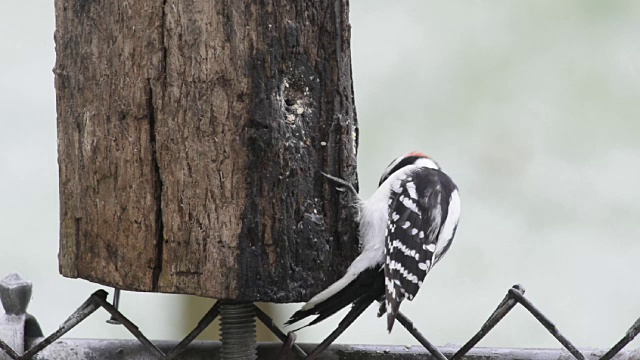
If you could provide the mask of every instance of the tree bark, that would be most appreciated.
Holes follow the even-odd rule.
[[[321,176],[320,170],[356,182],[357,127],[351,77],[348,12],[347,0],[315,1],[276,0],[271,2],[194,0],[120,1],[56,0],[56,54],[55,79],[57,99],[61,221],[59,262],[61,274],[131,290],[194,294],[216,298],[246,301],[292,302],[305,300],[341,276],[358,251],[356,215],[350,194],[340,193]]]

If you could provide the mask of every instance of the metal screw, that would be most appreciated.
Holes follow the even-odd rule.
[[[115,309],[118,310],[119,304],[120,293],[120,289],[118,288],[114,288],[114,292],[112,304]],[[115,325],[121,325],[121,324],[112,314],[111,318],[106,321],[107,323]]]
[[[255,314],[255,305],[252,303],[236,303],[226,302],[221,305],[220,314],[220,339],[222,344],[221,349],[221,359],[225,360],[236,359],[246,359],[251,360],[256,359],[256,337]]]

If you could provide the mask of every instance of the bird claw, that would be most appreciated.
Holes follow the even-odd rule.
[[[346,181],[342,179],[328,174],[321,171],[320,172],[321,174],[330,180],[340,185],[336,186],[336,190],[341,191],[339,192],[344,192],[348,190],[352,192],[355,196],[358,196],[358,193],[352,185]]]
[[[384,300],[380,302],[379,308],[377,313],[377,317],[379,318],[383,316],[386,312],[386,304]]]

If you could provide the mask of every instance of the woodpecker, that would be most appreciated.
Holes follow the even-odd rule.
[[[362,252],[352,263],[343,277],[310,300],[287,321],[287,325],[295,323],[309,316],[318,315],[308,326],[316,324],[350,304],[367,306],[375,301],[381,302],[378,317],[387,314],[387,331],[391,332],[400,304],[404,299],[413,300],[422,284],[426,275],[449,249],[457,229],[460,213],[460,199],[457,187],[434,160],[420,152],[412,152],[397,158],[389,164],[381,176],[378,189],[369,199],[363,200],[358,195],[359,223],[359,234]],[[338,178],[325,174],[328,178],[357,193],[350,184]]]

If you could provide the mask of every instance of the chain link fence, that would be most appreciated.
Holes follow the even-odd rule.
[[[252,308],[252,313],[284,343],[257,343],[257,358],[262,359],[372,359],[416,359],[459,360],[463,358],[474,360],[504,360],[508,359],[535,360],[568,360],[572,358],[580,360],[640,360],[640,350],[622,351],[640,333],[640,317],[612,348],[607,350],[578,349],[561,333],[553,323],[524,296],[524,289],[518,284],[509,289],[504,298],[480,329],[469,341],[459,348],[446,347],[437,348],[424,337],[407,317],[399,313],[397,319],[423,346],[376,346],[330,345],[360,314],[354,307],[340,324],[320,345],[295,344],[295,333],[285,334],[267,314],[251,304],[242,306]],[[0,359],[75,360],[106,359],[224,359],[225,346],[234,346],[232,338],[230,343],[193,340],[218,317],[226,303],[216,302],[195,327],[181,342],[163,341],[150,341],[133,322],[107,301],[107,291],[97,290],[49,336],[44,337],[37,320],[26,312],[31,295],[31,283],[16,274],[11,274],[0,281],[0,297],[6,314],[0,318]],[[540,322],[558,341],[564,349],[515,349],[473,348],[519,303]],[[112,315],[111,320],[121,323],[138,340],[113,340],[59,339],[65,334],[100,308]]]

